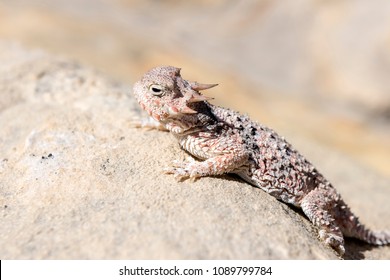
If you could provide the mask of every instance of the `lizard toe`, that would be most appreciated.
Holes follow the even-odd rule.
[[[322,230],[320,232],[320,239],[322,240],[328,245],[336,251],[340,256],[344,255],[345,251],[344,245],[344,241],[343,237],[336,234],[326,232]]]
[[[190,173],[184,168],[178,167],[166,167],[168,168],[164,168],[163,170],[165,174],[172,174],[176,180],[181,181],[186,179],[190,177]]]

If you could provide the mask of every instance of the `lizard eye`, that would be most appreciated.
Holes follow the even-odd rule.
[[[157,96],[161,96],[163,93],[163,89],[161,85],[153,84],[151,85],[150,85],[149,89],[153,95]]]

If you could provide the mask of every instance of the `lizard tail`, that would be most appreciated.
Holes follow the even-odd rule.
[[[370,244],[375,245],[385,245],[390,244],[390,231],[373,231],[367,228],[362,224],[359,221],[358,217],[352,213],[350,209],[344,202],[345,201],[339,200],[340,204],[336,207],[335,212],[335,218],[336,222],[340,228],[344,236],[351,237],[358,239]]]
[[[350,229],[349,231],[343,234],[345,234],[345,236],[353,237],[366,242],[367,243],[374,245],[385,245],[390,244],[390,232],[386,231],[373,231],[369,229],[368,229],[363,225],[358,222],[354,227],[352,233]],[[343,233],[343,228],[342,231]]]

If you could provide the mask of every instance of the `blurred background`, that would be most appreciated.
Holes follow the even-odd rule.
[[[215,98],[214,103],[247,113],[254,119],[272,127],[301,150],[305,148],[305,141],[329,147],[390,178],[390,0],[369,1],[365,0],[248,0],[244,1],[214,0],[183,1],[127,0],[0,0],[0,40],[16,41],[28,47],[43,49],[55,54],[67,57],[93,67],[115,79],[131,86],[146,70],[159,65],[173,65],[182,68],[182,74],[185,78],[205,83],[219,83],[218,87],[209,91],[208,95]]]

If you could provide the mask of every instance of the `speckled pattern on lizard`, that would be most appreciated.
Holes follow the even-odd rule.
[[[352,212],[329,181],[304,157],[289,144],[286,140],[271,129],[253,121],[247,116],[228,109],[213,105],[209,102],[210,98],[203,95],[199,92],[215,86],[217,84],[202,84],[185,80],[181,77],[180,68],[169,66],[152,68],[134,86],[134,94],[141,107],[150,115],[151,119],[137,123],[141,127],[146,127],[169,131],[176,137],[181,147],[197,159],[190,158],[187,162],[174,161],[172,167],[166,168],[165,172],[180,180],[230,173],[237,174],[246,181],[270,194],[279,200],[300,208],[313,224],[318,228],[319,238],[334,249],[341,256],[345,253],[344,242],[344,236],[353,237],[374,245],[385,245],[390,243],[390,231],[373,231],[366,228]]]

